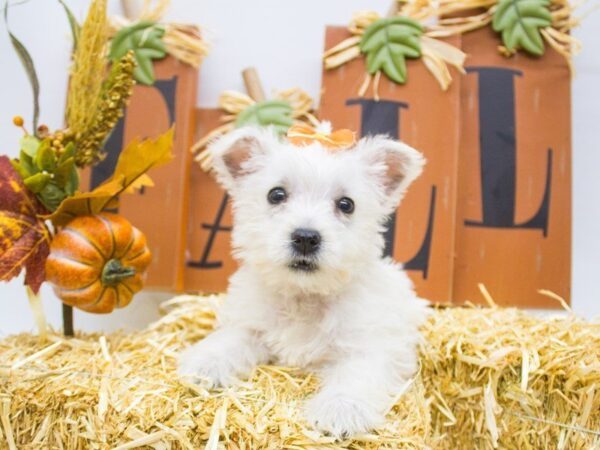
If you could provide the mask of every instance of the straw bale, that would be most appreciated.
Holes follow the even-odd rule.
[[[571,314],[540,318],[517,309],[489,308],[452,308],[436,311],[424,328],[425,342],[422,347],[422,374],[427,394],[431,400],[433,433],[441,440],[440,448],[481,449],[503,448],[514,449],[600,449],[600,323],[585,321]]]
[[[318,379],[293,368],[266,366],[257,368],[249,381],[225,390],[209,390],[180,381],[174,372],[178,353],[184,346],[205,336],[213,328],[216,297],[180,297],[166,303],[167,314],[144,331],[130,334],[118,333],[107,335],[78,333],[72,340],[50,332],[48,342],[43,342],[28,333],[12,336],[0,342],[0,448],[39,449],[128,449],[132,448],[167,449],[329,449],[340,448],[367,449],[426,448],[429,443],[430,416],[422,385],[418,379],[414,380],[390,411],[385,426],[373,433],[342,442],[337,442],[312,430],[303,419],[303,402],[318,388]]]
[[[565,314],[559,317],[539,317],[514,309],[492,308],[452,308],[436,310],[423,328],[420,376],[414,380],[389,413],[384,428],[351,441],[337,442],[308,428],[302,417],[304,401],[319,387],[317,378],[293,368],[266,366],[258,367],[250,380],[228,390],[209,390],[179,381],[174,372],[176,356],[183,347],[204,337],[213,328],[215,307],[220,297],[178,297],[164,304],[165,315],[141,333],[79,334],[69,341],[54,333],[44,342],[26,333],[0,341],[0,448],[126,449],[131,448],[288,449],[324,449],[343,448],[364,449],[429,448],[452,449],[600,449],[600,324]]]

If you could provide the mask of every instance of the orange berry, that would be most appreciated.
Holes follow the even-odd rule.
[[[13,119],[13,124],[18,127],[22,127],[24,124],[24,119],[20,116],[14,116]]]

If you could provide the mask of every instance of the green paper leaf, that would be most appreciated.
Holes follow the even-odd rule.
[[[499,0],[496,10],[493,17],[492,27],[497,32],[501,32],[503,42],[507,49],[511,51],[522,49],[533,55],[540,56],[544,54],[545,48],[540,28],[545,28],[551,26],[552,22],[552,17],[549,8],[550,4],[550,0]]]
[[[237,116],[235,123],[236,128],[248,125],[255,125],[263,127],[269,126],[273,126],[276,131],[281,134],[285,133],[293,124],[293,108],[288,102],[281,100],[269,100],[256,103],[248,107]]]
[[[128,51],[133,51],[136,63],[136,68],[134,71],[134,76],[136,80],[143,84],[150,85],[154,83],[154,79],[153,61],[164,58],[167,53],[166,48],[162,40],[165,31],[164,27],[153,22],[146,21],[142,21],[131,26],[123,28],[116,34],[112,41],[109,55],[110,59],[114,62],[126,55]]]
[[[421,54],[420,38],[423,33],[423,27],[415,20],[404,17],[391,17],[378,20],[366,29],[360,41],[360,51],[366,55],[366,62],[368,73],[373,74],[381,70],[389,78],[397,83],[402,84],[406,83],[406,58],[419,58]]]
[[[4,17],[6,26],[11,43],[21,62],[25,70],[33,92],[33,121],[32,119],[34,133],[37,131],[39,115],[39,101],[40,87],[35,66],[31,57],[25,46],[22,44],[10,30],[8,26],[8,0],[6,0],[4,8]]]

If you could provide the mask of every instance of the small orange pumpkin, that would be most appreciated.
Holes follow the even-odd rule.
[[[135,293],[142,289],[144,274],[151,261],[151,254],[146,244],[146,237],[121,216],[114,214],[102,213],[94,216],[83,216],[75,218],[57,233],[52,241],[50,253],[46,263],[46,280],[52,284],[55,293],[66,304],[94,313],[109,313],[115,308],[122,308],[130,303]]]

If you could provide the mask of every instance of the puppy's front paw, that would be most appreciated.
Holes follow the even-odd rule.
[[[178,367],[178,375],[195,383],[207,385],[207,387],[223,387],[228,386],[234,382],[235,378],[233,368],[225,355],[220,355],[217,353],[209,351],[202,345],[198,344],[189,348],[180,355]]]
[[[370,430],[378,426],[383,421],[383,417],[377,412],[375,408],[366,401],[341,393],[334,394],[320,393],[309,402],[308,407],[307,417],[314,427],[339,439],[344,439]]]

